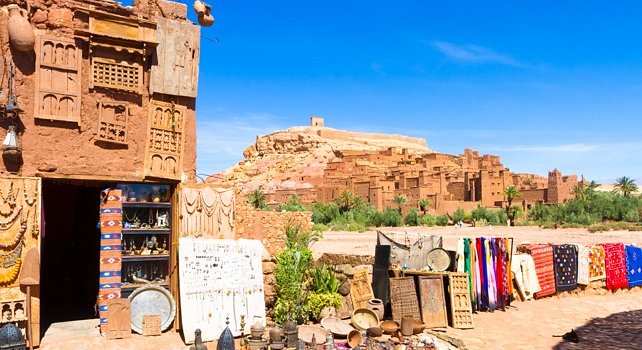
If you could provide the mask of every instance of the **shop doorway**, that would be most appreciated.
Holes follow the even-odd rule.
[[[43,226],[44,230],[41,245],[41,335],[43,335],[52,323],[93,318],[98,318],[95,306],[98,286],[100,239],[98,225],[100,192],[109,184],[98,182],[66,181],[42,179],[42,194],[44,217]]]

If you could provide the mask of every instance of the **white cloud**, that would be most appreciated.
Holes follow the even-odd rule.
[[[257,135],[263,135],[286,128],[281,123],[283,117],[261,113],[249,113],[241,116],[220,117],[216,120],[197,121],[197,173],[202,174],[211,174],[235,164],[243,159],[243,150],[255,142]]]
[[[494,63],[518,67],[524,67],[527,66],[510,56],[496,52],[491,49],[471,44],[459,45],[443,41],[437,41],[429,43],[440,52],[447,57],[454,60],[472,63]]]

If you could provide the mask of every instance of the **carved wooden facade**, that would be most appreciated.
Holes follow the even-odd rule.
[[[159,43],[153,56],[150,77],[150,93],[159,93],[179,96],[196,97],[197,92],[200,43],[200,27],[190,23],[162,18],[158,18],[157,38]]]
[[[97,138],[101,141],[119,144],[127,144],[127,122],[129,115],[129,107],[127,104],[120,102],[106,102],[100,101],[98,104],[98,133]]]
[[[184,143],[184,131],[186,108],[183,106],[151,99],[150,103],[150,107],[148,134],[145,163],[145,176],[150,177],[163,178],[180,180]]]
[[[35,101],[36,107],[35,118],[79,123],[80,119],[81,93],[81,84],[80,80],[82,52],[75,44],[74,39],[46,36],[39,36],[36,48],[36,94]]]

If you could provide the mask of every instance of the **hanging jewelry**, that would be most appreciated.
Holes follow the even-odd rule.
[[[27,213],[27,219],[22,219],[21,217],[21,221],[20,228],[18,234],[14,237],[12,241],[8,243],[0,243],[0,248],[5,249],[9,249],[15,247],[22,241],[24,234],[27,230],[28,226],[28,212]]]
[[[35,202],[34,209],[33,224],[32,222],[31,234],[33,238],[37,238],[40,232],[39,227],[39,221],[40,213],[38,209],[38,202]]]
[[[36,188],[34,192],[34,196],[30,199],[27,193],[27,184],[26,186],[27,181],[25,180],[23,183],[23,192],[25,203],[30,206],[32,206],[35,204],[38,197],[37,185],[36,183]]]
[[[3,202],[7,204],[13,209],[16,205],[16,201],[17,197],[13,190],[13,182],[11,182],[9,188],[7,197],[4,196],[0,190],[0,195],[2,198]]]
[[[23,207],[20,207],[5,221],[0,221],[0,230],[6,230],[12,227],[15,222],[16,222],[18,217],[22,212]]]

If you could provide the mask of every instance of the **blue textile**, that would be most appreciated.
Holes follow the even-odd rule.
[[[626,254],[627,278],[628,276],[629,287],[642,285],[642,248],[627,245],[625,246]]]

